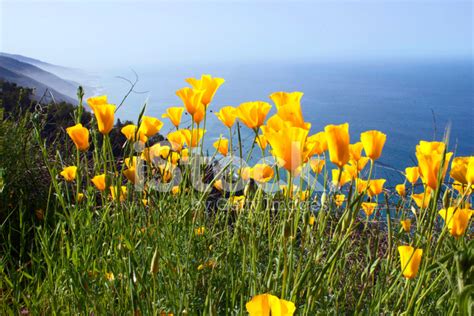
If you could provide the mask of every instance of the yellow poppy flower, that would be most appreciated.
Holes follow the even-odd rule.
[[[455,211],[455,207],[449,207],[447,210],[443,209],[439,211],[439,214],[447,224],[449,231],[451,235],[457,238],[463,236],[468,226],[471,217],[474,213],[474,211],[469,209],[463,209],[457,208]]]
[[[288,185],[283,185],[283,184],[279,186],[281,191],[282,191],[283,195],[289,197],[289,198],[293,198],[294,194],[298,189],[298,186],[293,184],[291,189],[290,190]]]
[[[457,157],[453,159],[451,166],[450,176],[454,179],[460,183],[467,185],[468,184],[474,184],[474,155],[469,157]]]
[[[419,169],[416,165],[416,167],[409,167],[405,169],[405,174],[407,181],[411,183],[412,185],[416,183],[419,178]]]
[[[397,184],[395,188],[397,193],[402,197],[404,197],[406,195],[406,191],[405,184]]]
[[[452,187],[462,195],[470,195],[474,189],[474,185],[469,185],[471,186],[465,185],[457,181],[453,181],[455,182],[452,185]]]
[[[419,145],[416,146],[416,156],[418,161],[418,165],[422,181],[432,189],[436,190],[438,183],[438,174],[440,170],[446,146],[443,142],[432,142],[420,141]],[[443,169],[441,175],[442,179],[444,179],[452,153],[446,153]]]
[[[382,193],[384,184],[386,181],[386,179],[374,179],[370,181],[369,188],[368,192],[371,197],[375,196],[381,193]]]
[[[180,192],[180,187],[178,186],[173,186],[171,191],[174,196],[175,194],[175,196],[179,194]]]
[[[272,167],[268,165],[264,164],[257,164],[252,168],[251,169],[251,177],[257,182],[267,182],[272,179],[274,175],[274,171]]]
[[[189,158],[189,150],[186,148],[185,148],[181,150],[180,159],[183,162],[187,162]]]
[[[100,174],[102,175],[97,175],[91,179],[92,182],[96,187],[99,191],[104,191],[106,187],[106,175],[104,174]]]
[[[149,152],[149,157],[151,162],[155,162],[159,161],[160,158],[164,160],[165,160],[169,157],[171,150],[170,146],[166,145],[163,145],[159,143],[157,143],[150,147],[149,146],[148,154]]]
[[[120,194],[119,198],[120,202],[121,202],[125,201],[127,194],[127,187],[125,186],[118,187],[110,186],[109,190],[110,189],[112,200],[116,200],[117,196],[117,193],[118,195],[120,190]]]
[[[340,125],[329,125],[325,127],[325,132],[329,151],[330,161],[336,165],[341,168],[348,162],[350,158],[349,147],[350,140],[349,131],[349,123],[345,123]]]
[[[357,179],[357,184],[358,192],[361,193],[367,190],[367,194],[371,197],[373,197],[381,193],[382,193],[384,184],[387,181],[384,179],[376,179],[370,180],[370,184],[367,180]]]
[[[270,294],[261,294],[253,297],[246,305],[246,309],[250,316],[289,316],[293,315],[296,309],[294,303],[279,298]]]
[[[246,102],[239,105],[237,109],[237,117],[249,128],[254,129],[258,128],[263,125],[265,119],[267,115],[271,108],[271,105],[266,102],[260,101],[255,101],[253,102]]]
[[[128,157],[124,159],[124,164],[125,162],[126,167],[130,168],[131,167],[135,167],[137,164],[138,158],[139,157],[135,156],[130,157],[132,158]]]
[[[163,115],[162,113],[162,118],[168,118],[175,127],[177,128],[179,127],[184,109],[183,107],[171,107],[167,108],[165,113]]]
[[[152,146],[145,148],[141,155],[141,158],[145,160],[149,163],[155,163],[153,164],[163,163],[163,160],[167,160],[171,152],[171,150],[170,146],[166,145],[162,145],[161,143],[157,143]]]
[[[339,169],[333,169],[332,172],[332,183],[333,185],[341,187],[352,180],[352,177],[350,173],[346,171]]]
[[[206,227],[203,226],[199,227],[194,230],[195,234],[195,235],[199,236],[204,234],[205,232],[205,228]]]
[[[401,220],[400,222],[404,231],[406,232],[410,232],[411,226],[411,220],[409,219],[404,219],[406,220]]]
[[[382,152],[386,139],[386,134],[376,130],[372,130],[361,133],[361,140],[366,156],[373,160],[377,159],[381,156]]]
[[[264,126],[260,126],[264,134],[268,132],[274,131],[275,132],[280,130],[286,127],[290,127],[292,126],[291,122],[287,121],[285,121],[279,116],[275,114],[269,118]]]
[[[143,132],[139,130],[137,126],[133,124],[128,124],[121,129],[121,133],[128,139],[126,140],[133,141],[131,142],[138,140],[144,143],[148,140],[148,138]]]
[[[256,138],[256,142],[259,147],[263,150],[265,150],[268,144],[266,137],[263,135],[258,135]]]
[[[201,105],[196,106],[195,112],[191,115],[192,117],[193,123],[194,121],[197,125],[198,124],[204,119],[206,112],[205,106],[203,104],[199,104]]]
[[[75,166],[67,166],[69,167],[65,167],[60,173],[60,174],[66,181],[71,182],[76,178],[77,167]]]
[[[188,129],[184,129],[180,130],[188,147],[197,147],[204,134],[206,133],[206,130],[202,129],[198,129],[196,128],[192,130],[192,131]]]
[[[168,157],[168,161],[172,163],[174,165],[178,164],[178,163],[180,159],[180,154],[177,152],[170,152],[170,153]]]
[[[325,165],[325,161],[324,159],[312,158],[314,159],[310,159],[309,162],[310,166],[314,173],[318,175],[320,173],[321,173]]]
[[[128,180],[133,184],[137,183],[136,182],[136,167],[134,166],[130,166],[132,167],[128,167],[125,171],[124,169],[123,173]]]
[[[325,132],[319,132],[315,134],[308,137],[306,142],[309,152],[309,156],[317,155],[321,155],[328,149],[328,145]]]
[[[269,97],[275,104],[277,108],[277,109],[290,105],[298,105],[300,108],[300,101],[304,94],[301,92],[296,92],[276,92],[272,93]],[[298,116],[302,117],[302,114]]]
[[[139,129],[139,131],[148,137],[154,136],[154,135],[160,131],[163,125],[163,122],[156,118],[147,116],[143,116],[141,122]]]
[[[97,96],[91,97],[87,99],[87,103],[91,108],[95,106],[99,106],[101,105],[108,104],[107,97],[107,95],[100,95],[102,96]]]
[[[223,184],[222,179],[220,179],[216,180],[213,184],[213,187],[218,190],[221,191],[223,190]]]
[[[70,127],[69,126],[66,130],[67,133],[74,143],[77,149],[81,151],[86,151],[89,147],[89,131],[88,129],[84,127],[79,123],[74,126]]]
[[[358,170],[356,166],[349,164],[348,164],[343,167],[344,172],[348,174],[351,178],[352,179],[357,179],[358,175]]]
[[[245,204],[245,196],[243,195],[239,196],[232,196],[229,200],[232,206],[236,207],[238,210],[242,210],[244,208]]]
[[[225,80],[221,78],[213,77],[207,74],[201,76],[201,79],[191,78],[187,78],[186,81],[188,83],[195,89],[203,91],[202,102],[206,108],[211,102],[217,90],[225,81]]]
[[[169,133],[167,136],[167,138],[170,143],[173,150],[178,152],[182,150],[182,148],[186,142],[186,139],[183,134],[181,130],[177,130],[179,131],[174,131]]]
[[[115,279],[113,272],[106,272],[105,275],[105,279],[108,281],[114,281]]]
[[[103,134],[108,134],[112,130],[114,123],[114,115],[116,108],[116,106],[112,104],[108,104],[107,100],[107,96],[102,96],[87,98],[87,102],[93,111],[96,118],[98,124],[98,128],[99,132]]]
[[[303,190],[305,191],[301,191],[299,197],[299,198],[301,201],[305,201],[309,198],[310,194],[310,191],[308,190]]]
[[[231,128],[234,124],[237,117],[237,110],[235,107],[229,106],[225,106],[220,109],[217,113],[215,113],[217,117],[226,127]]]
[[[421,261],[422,257],[423,251],[422,249],[416,249],[410,246],[403,245],[405,246],[399,246],[398,249],[400,255],[401,267],[402,272],[405,278],[410,279],[414,278],[417,275]]]
[[[313,226],[316,220],[315,216],[311,215],[313,216],[310,216],[309,221],[309,225]]]
[[[373,213],[377,207],[377,203],[365,202],[361,203],[362,209],[366,215],[368,217],[373,214]]]
[[[161,181],[165,183],[169,183],[172,179],[173,177],[173,173],[175,168],[176,167],[167,163],[165,164],[158,165],[159,171],[160,169]]]
[[[415,202],[418,207],[422,209],[427,208],[429,204],[431,197],[431,189],[428,187],[427,187],[425,192],[424,192],[417,194],[412,194],[412,198]]]
[[[359,172],[363,170],[367,164],[370,159],[371,158],[365,157],[360,157],[360,159],[358,161],[352,160],[349,161],[350,164],[356,167]]]
[[[310,123],[305,123],[303,117],[300,103],[303,93],[301,92],[276,92],[270,95],[270,99],[275,103],[277,110],[277,115],[285,121],[290,122],[292,126],[302,128],[308,130],[310,129],[311,125]]]
[[[141,152],[141,159],[145,160],[147,163],[151,163],[150,151],[150,147],[146,147],[143,150],[142,154]]]
[[[128,157],[124,159],[124,162],[127,168],[127,169],[123,171],[123,173],[128,180],[132,183],[135,184],[136,180],[136,171],[137,159],[139,159],[135,156],[134,156],[131,158]]]
[[[279,165],[284,167],[287,170],[293,173],[304,163],[308,160],[308,152],[306,151],[305,144],[308,131],[298,127],[287,127],[277,132],[269,132],[264,135],[272,148],[272,153],[276,158]]]
[[[84,193],[79,193],[78,192],[77,197],[76,199],[78,203],[82,202],[83,201],[85,197]]]
[[[338,207],[341,206],[344,202],[346,197],[344,197],[346,196],[342,194],[339,194],[335,195],[335,203]]]
[[[468,165],[466,175],[466,181],[469,183],[474,184],[474,157],[472,156],[470,156]]]
[[[358,167],[359,171],[362,171],[365,167],[369,161],[371,159],[367,157],[361,157],[361,158],[358,162]]]
[[[349,147],[350,160],[358,162],[356,161],[358,161],[362,158],[361,157],[363,146],[362,142],[356,142],[358,143],[350,144]]]
[[[199,107],[203,106],[202,101],[202,99],[204,91],[195,89],[192,89],[188,87],[186,87],[176,91],[176,95],[182,100],[185,107],[188,113],[193,116],[199,109]]]
[[[252,168],[247,166],[248,167],[243,167],[238,170],[238,172],[241,178],[245,181],[250,179],[251,178]]]
[[[222,137],[213,143],[213,147],[221,154],[224,156],[227,156],[228,152],[228,141],[226,138],[222,138]]]

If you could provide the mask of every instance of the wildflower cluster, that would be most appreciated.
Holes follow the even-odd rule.
[[[394,190],[385,187],[387,179],[375,178],[376,161],[382,156],[387,137],[382,131],[371,130],[361,133],[357,139],[351,139],[348,123],[326,126],[322,131],[311,133],[311,123],[305,122],[301,107],[302,92],[275,92],[269,96],[277,111],[270,116],[273,105],[265,101],[245,102],[235,107],[226,106],[213,110],[228,137],[222,135],[213,143],[214,155],[204,164],[196,162],[203,156],[207,119],[214,96],[225,80],[204,74],[200,79],[190,78],[186,80],[190,85],[175,92],[184,105],[168,108],[161,118],[169,120],[174,130],[165,135],[165,141],[151,144],[150,139],[162,130],[164,123],[158,118],[141,115],[137,123],[124,126],[121,131],[128,141],[124,144],[124,157],[119,162],[111,153],[107,139],[113,125],[116,106],[109,103],[106,96],[91,97],[86,101],[95,116],[96,124],[92,133],[79,123],[67,129],[67,133],[77,148],[77,165],[65,166],[59,174],[75,190],[75,203],[113,203],[123,210],[136,201],[149,209],[156,207],[165,194],[175,199],[195,198],[200,201],[217,195],[227,200],[226,209],[235,216],[260,209],[267,210],[269,223],[275,219],[274,201],[283,200],[289,202],[289,209],[276,209],[277,212],[288,212],[284,220],[287,224],[283,230],[284,242],[288,242],[287,236],[295,238],[303,232],[292,229],[299,224],[293,217],[299,212],[298,201],[319,200],[319,207],[304,220],[312,230],[325,229],[329,217],[337,214],[337,224],[331,228],[330,235],[342,243],[347,239],[363,218],[366,222],[364,230],[369,229],[368,222],[382,216],[383,198],[394,191],[398,195],[396,209],[397,227],[406,234],[397,240],[402,275],[407,279],[414,279],[420,271],[428,269],[428,264],[422,264],[424,256],[432,257],[429,236],[433,236],[440,217],[445,223],[440,234],[448,232],[456,239],[462,239],[468,229],[472,213],[470,199],[474,183],[474,157],[453,157],[446,142],[420,141],[416,148],[417,165],[405,168],[404,174],[406,181],[397,185]],[[295,304],[270,294],[255,294],[245,306],[250,315],[292,315],[296,309]],[[242,141],[234,136],[239,135],[242,124],[254,134],[251,149],[244,153]],[[95,149],[91,166],[83,153],[89,150],[91,141],[97,145],[98,132],[103,135],[102,150]],[[196,267],[200,272],[220,265],[217,259],[204,260]],[[254,146],[260,148],[262,159],[249,167]],[[195,226],[193,239],[205,235],[209,230],[204,226]],[[186,112],[193,119],[187,127],[182,125],[182,116]],[[303,185],[301,179],[307,177],[313,180]],[[388,207],[387,221],[391,224],[392,218]],[[167,190],[153,191],[161,185]],[[297,296],[293,295],[285,298],[294,301]],[[322,183],[322,189],[316,189],[316,183]],[[449,169],[450,181],[445,179]],[[290,272],[284,266],[284,275]],[[218,163],[218,170],[211,167]],[[282,294],[288,294],[283,286]]]

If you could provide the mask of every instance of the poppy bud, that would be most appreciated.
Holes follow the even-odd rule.
[[[159,268],[159,260],[158,249],[156,248],[152,258],[150,269],[150,273],[153,275],[154,275],[158,272]]]

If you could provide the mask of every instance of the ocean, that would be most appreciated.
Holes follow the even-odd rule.
[[[403,177],[399,171],[416,164],[415,147],[420,140],[442,140],[446,129],[450,131],[449,148],[457,156],[474,155],[474,60],[443,60],[439,61],[420,61],[296,63],[230,63],[195,65],[172,65],[134,68],[139,80],[135,88],[138,93],[131,93],[117,114],[120,119],[136,121],[143,106],[147,101],[146,115],[160,117],[167,107],[181,105],[180,99],[175,95],[175,91],[187,85],[184,79],[188,77],[198,77],[202,74],[209,74],[226,79],[208,110],[213,111],[225,105],[238,106],[241,102],[260,100],[271,102],[268,96],[275,91],[303,91],[302,109],[306,121],[312,123],[311,134],[323,130],[325,125],[348,122],[350,126],[351,142],[359,141],[361,131],[375,129],[387,133],[387,141],[382,155],[377,164],[375,176],[389,178],[391,184],[403,182]],[[108,94],[110,100],[118,104],[129,88],[129,84],[116,76],[121,76],[132,80],[136,77],[131,69],[110,69],[103,72],[100,92]],[[214,114],[209,114],[207,124],[206,147],[210,148],[221,132],[227,137],[227,130],[216,118]],[[172,130],[167,119],[163,119],[167,125],[162,129],[163,135]],[[246,148],[250,146],[251,134],[245,130]],[[189,124],[190,116],[183,116],[184,125]],[[274,105],[270,115],[275,111]]]

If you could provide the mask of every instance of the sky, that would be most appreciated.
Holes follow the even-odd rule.
[[[419,1],[338,1],[266,1],[262,0],[224,1],[129,1],[123,0],[81,1],[0,0],[0,51],[20,54],[61,65],[87,68],[96,67],[103,68],[127,65],[131,67],[158,64],[179,63],[250,61],[286,61],[374,59],[433,58],[472,58],[473,48],[473,1]]]

